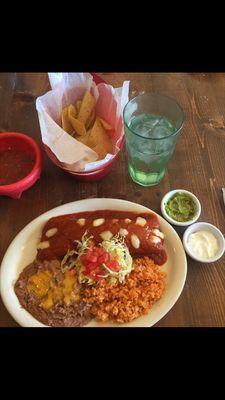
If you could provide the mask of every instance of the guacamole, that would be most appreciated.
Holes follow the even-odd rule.
[[[166,212],[170,217],[176,221],[181,222],[186,222],[193,219],[196,215],[197,211],[197,207],[195,202],[193,198],[188,194],[183,192],[178,192],[173,195],[170,198],[165,204],[165,208]]]

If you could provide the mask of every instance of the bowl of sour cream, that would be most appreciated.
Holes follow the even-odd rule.
[[[187,228],[183,236],[183,243],[185,250],[190,257],[197,261],[204,263],[209,263],[214,262],[221,258],[224,253],[225,249],[225,241],[224,237],[222,233],[218,228],[213,225],[209,223],[203,222],[193,224]]]

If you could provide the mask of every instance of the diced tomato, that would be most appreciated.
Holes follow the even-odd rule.
[[[95,274],[95,271],[89,271],[89,275],[92,276],[96,275]]]
[[[94,271],[96,269],[97,265],[97,263],[87,263],[85,267],[87,271],[88,269],[89,273],[90,271]]]
[[[106,271],[102,268],[101,264],[100,266],[98,266],[97,270],[96,268],[96,273],[99,274],[104,274],[105,272]]]
[[[89,266],[90,271],[92,271],[96,270],[96,269],[98,266],[98,264],[96,263],[90,263]]]
[[[85,271],[89,273],[90,271],[89,264],[85,265]]]
[[[92,254],[93,250],[92,249],[88,249],[84,255],[86,257],[90,256]]]
[[[109,253],[105,252],[105,253],[100,256],[99,255],[98,262],[101,264],[106,263],[110,260],[110,256]]]
[[[108,262],[107,263],[106,265],[110,268],[114,268],[117,264],[118,266],[118,264],[117,260],[111,260]]]
[[[96,263],[98,259],[98,256],[96,256],[92,254],[88,255],[86,255],[86,260],[90,262]]]
[[[85,265],[85,270],[89,271],[90,272],[93,268],[92,267],[92,263],[88,263],[88,261]]]
[[[95,250],[99,256],[105,253],[105,252],[102,248],[98,247],[100,248],[96,248]]]
[[[92,251],[92,256],[94,256],[98,257],[99,255],[99,253],[95,250]]]
[[[89,271],[85,270],[82,271],[82,272],[84,276],[87,276],[89,273]]]
[[[114,259],[110,261],[106,264],[107,267],[113,271],[117,271],[121,270],[122,267],[121,267],[116,259]]]

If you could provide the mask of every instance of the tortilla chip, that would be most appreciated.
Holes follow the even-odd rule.
[[[98,144],[94,147],[91,149],[94,150],[98,155],[98,160],[101,160],[105,158],[105,157],[108,153],[112,153],[112,144],[110,143],[109,142],[107,146],[104,144],[100,143]]]
[[[84,96],[79,110],[78,117],[77,117],[79,121],[86,125],[87,121],[89,118],[95,106],[95,99],[93,95],[89,92],[87,91]]]
[[[68,134],[73,135],[73,132],[74,130],[70,122],[68,114],[68,107],[64,107],[61,114],[62,124],[63,131],[64,129]]]
[[[88,129],[92,128],[95,121],[95,110],[93,109],[91,114],[87,121],[86,125],[86,129]]]
[[[102,125],[105,130],[111,130],[114,128],[103,119],[101,118],[98,119],[101,121]]]
[[[71,104],[70,104],[68,108],[68,116],[70,120],[70,117],[72,117],[76,118],[77,114],[76,108]]]
[[[91,130],[87,144],[90,147],[95,151],[97,152],[99,156],[99,160],[103,158],[104,158],[107,153],[111,153],[112,155],[113,148],[112,143],[110,138],[103,127],[98,117],[97,117],[93,126]]]
[[[82,101],[83,100],[77,100],[75,105],[76,107],[77,112],[79,112]]]
[[[77,140],[82,143],[88,146],[89,148],[88,143],[90,134],[90,130],[88,131],[87,131],[85,135],[76,137],[76,141]]]
[[[71,116],[70,118],[70,122],[77,135],[85,135],[86,133],[86,129],[84,124],[76,118],[75,118]]]
[[[98,117],[97,117],[92,128],[91,127],[90,138],[90,142],[92,147],[97,145],[101,140],[102,136],[104,135],[105,131],[100,122]]]

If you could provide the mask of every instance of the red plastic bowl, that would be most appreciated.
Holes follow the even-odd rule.
[[[40,177],[41,172],[42,168],[42,155],[39,147],[35,141],[30,137],[24,134],[13,132],[5,132],[0,134],[0,149],[6,149],[10,146],[11,148],[16,149],[24,150],[24,152],[28,153],[35,159],[35,163],[33,168],[28,175],[19,181],[12,184],[0,186],[0,195],[8,196],[15,199],[19,199],[24,191],[31,187]]]
[[[106,163],[102,169],[101,167],[89,172],[75,172],[68,170],[63,163],[60,162],[48,146],[43,143],[43,146],[47,155],[50,159],[55,165],[63,170],[68,173],[76,179],[81,181],[85,181],[90,182],[99,180],[106,176],[107,174],[111,172],[114,167],[116,162],[119,155],[120,150],[123,148],[125,141],[125,137],[123,137],[119,146],[120,149],[116,156],[111,160]],[[93,79],[96,84],[102,83],[106,83],[106,81],[101,78],[101,77],[94,73],[92,73]]]

